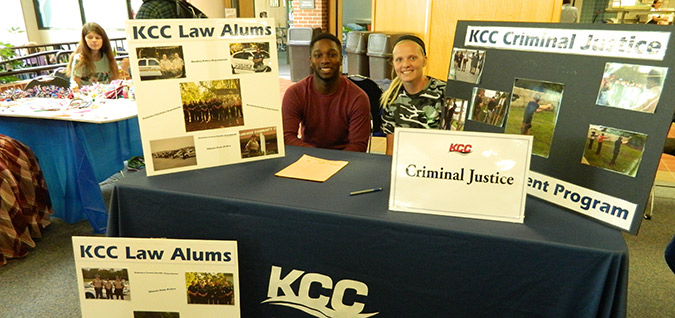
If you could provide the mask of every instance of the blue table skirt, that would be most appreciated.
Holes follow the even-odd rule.
[[[38,159],[48,187],[55,217],[61,218],[71,224],[87,218],[97,234],[106,232],[107,213],[99,187],[99,183],[124,168],[124,161],[133,156],[142,155],[141,139],[137,118],[103,124],[97,124],[57,120],[5,117],[0,117],[0,133],[21,141],[33,150]]]
[[[281,299],[281,294],[294,298],[331,297],[334,284],[345,279],[361,282],[368,286],[367,296],[345,293],[344,304],[366,304],[361,313],[380,313],[376,317],[555,317],[625,318],[628,269],[628,250],[621,233],[574,213],[535,198],[527,198],[525,223],[521,224],[392,211],[388,210],[391,157],[331,150],[286,146],[286,157],[150,177],[142,171],[130,174],[115,185],[111,202],[108,235],[124,237],[156,237],[237,241],[242,317],[310,317],[302,311],[268,301]],[[331,160],[346,160],[350,163],[324,183],[274,177],[275,173],[299,159],[304,154]],[[284,290],[272,282],[271,270],[279,266],[283,271],[277,278],[288,277],[291,270],[324,275],[333,280],[325,286],[315,283],[308,287],[311,291],[300,292],[298,278]],[[349,197],[349,191],[383,186],[384,191]],[[460,196],[447,198],[447,205],[464,198]]]

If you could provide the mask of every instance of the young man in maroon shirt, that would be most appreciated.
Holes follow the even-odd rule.
[[[340,70],[342,62],[341,43],[335,36],[325,33],[320,33],[310,43],[310,66],[312,70],[312,74],[288,88],[283,98],[282,109],[285,144],[290,145],[335,149],[366,152],[370,131],[370,108],[369,100],[365,92],[341,74]],[[299,126],[301,135],[300,139],[298,136]]]

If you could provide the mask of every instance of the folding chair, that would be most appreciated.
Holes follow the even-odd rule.
[[[380,98],[383,92],[380,86],[370,78],[357,74],[347,76],[349,79],[363,90],[369,98],[371,114],[371,137],[376,136],[383,137],[384,135],[381,129],[381,113],[379,103]],[[369,140],[368,152],[370,152],[370,147],[371,143]]]
[[[50,85],[66,88],[70,87],[70,82],[66,79],[56,76],[40,76],[35,78],[28,83],[25,88],[26,90],[37,86],[52,86]]]

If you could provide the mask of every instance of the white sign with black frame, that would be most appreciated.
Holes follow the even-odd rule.
[[[672,49],[674,26],[648,25],[564,24],[470,21],[458,21],[445,95],[451,105],[468,105],[463,130],[533,136],[529,194],[564,207],[614,228],[636,234],[647,206],[668,130],[671,126],[675,93],[671,72],[675,53]]]

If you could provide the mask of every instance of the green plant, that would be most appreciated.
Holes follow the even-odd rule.
[[[13,47],[11,44],[0,42],[0,61],[5,61],[10,59],[16,56],[15,51],[11,48]],[[13,62],[4,63],[0,65],[0,71],[5,71],[14,69],[21,68],[21,61],[11,61]],[[0,76],[0,83],[8,83],[13,82],[19,80],[19,78],[12,76]]]
[[[18,27],[10,27],[8,30],[9,33],[11,34],[15,34],[24,33],[25,31]]]

